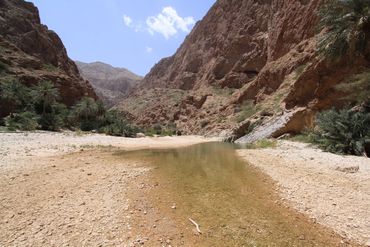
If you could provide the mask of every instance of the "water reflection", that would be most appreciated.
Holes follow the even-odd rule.
[[[207,143],[184,148],[160,150],[143,150],[119,153],[126,159],[143,159],[156,167],[154,176],[164,184],[163,194],[169,195],[171,201],[176,202],[178,206],[177,217],[182,220],[190,217],[197,218],[206,234],[204,241],[210,246],[219,246],[220,241],[225,242],[222,246],[337,246],[338,239],[316,225],[309,222],[306,218],[292,212],[276,203],[278,198],[274,192],[272,182],[253,167],[249,166],[235,154],[235,149],[241,148],[232,144],[222,143]]]

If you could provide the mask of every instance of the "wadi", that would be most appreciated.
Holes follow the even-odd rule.
[[[190,1],[186,4],[178,0],[140,4],[128,1],[50,1],[0,0],[0,246],[262,246],[370,246],[370,0],[317,0],[295,1],[224,0]]]

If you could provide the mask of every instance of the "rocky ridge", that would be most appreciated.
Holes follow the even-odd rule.
[[[321,0],[289,0],[285,1],[271,0],[262,1],[258,0],[218,0],[203,19],[198,23],[175,54],[171,57],[161,60],[144,79],[142,83],[132,92],[130,96],[119,104],[119,108],[123,111],[129,112],[133,120],[143,125],[175,123],[182,132],[222,136],[235,140],[252,131],[252,137],[248,135],[240,141],[247,142],[270,136],[278,136],[285,133],[298,132],[311,125],[316,112],[342,104],[343,93],[338,91],[335,86],[343,82],[352,75],[368,70],[369,61],[365,59],[350,60],[346,58],[334,65],[330,64],[316,52],[316,43],[319,35],[316,31],[318,20],[317,13]]]
[[[24,84],[28,86],[33,85],[43,80],[47,80],[53,82],[60,91],[62,100],[66,105],[71,105],[84,96],[96,98],[96,94],[88,82],[81,77],[75,63],[68,57],[67,52],[61,40],[56,33],[48,29],[46,25],[41,24],[38,10],[32,3],[21,0],[0,0],[0,58],[1,68],[0,72],[2,81],[8,81],[13,79],[17,79]],[[2,116],[7,114],[5,107],[0,107],[0,115]]]
[[[142,80],[142,77],[139,76],[124,68],[116,68],[109,65],[101,62],[87,63],[76,61],[79,70],[83,78],[89,81],[99,97],[106,105],[111,106],[118,102],[124,95]]]

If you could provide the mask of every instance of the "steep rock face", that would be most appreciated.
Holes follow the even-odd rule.
[[[84,78],[90,82],[98,96],[106,105],[111,106],[117,103],[123,96],[143,79],[143,78],[135,74],[124,68],[116,68],[102,62],[86,63],[76,61],[79,70],[83,78]]]
[[[202,21],[198,23],[174,56],[164,59],[158,63],[144,79],[141,85],[131,93],[131,97],[120,103],[120,108],[133,114],[136,121],[145,125],[156,123],[175,122],[178,128],[185,133],[208,134],[229,136],[233,139],[238,138],[251,130],[250,126],[260,125],[271,130],[262,135],[257,134],[258,138],[279,135],[288,132],[297,132],[311,124],[315,112],[341,104],[341,93],[334,88],[349,76],[368,69],[368,61],[357,60],[350,63],[344,61],[329,66],[316,52],[317,35],[315,31],[318,22],[317,11],[320,5],[321,0],[244,0],[218,0]],[[181,90],[183,96],[174,102],[170,100],[173,90]],[[130,107],[133,99],[144,103],[140,110]],[[144,97],[158,97],[151,100],[151,104],[145,104]],[[153,90],[162,91],[158,96],[151,93]]]
[[[31,85],[43,80],[48,80],[53,82],[59,88],[63,100],[67,105],[71,105],[84,96],[97,98],[90,84],[81,77],[75,63],[69,59],[65,48],[62,42],[56,33],[48,29],[47,26],[41,24],[38,10],[32,3],[21,0],[0,0],[0,61],[7,67],[1,73],[1,80],[19,79],[23,83],[27,85]],[[7,112],[1,112],[2,116]]]

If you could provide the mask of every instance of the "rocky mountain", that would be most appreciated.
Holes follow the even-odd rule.
[[[81,77],[75,63],[68,57],[67,52],[61,40],[56,33],[48,29],[46,25],[41,24],[38,10],[32,3],[21,0],[0,0],[0,80],[4,82],[14,79],[18,79],[23,83],[27,85],[32,85],[44,80],[52,81],[60,90],[61,97],[65,104],[71,105],[84,96],[96,98],[96,94],[88,82]],[[0,115],[2,116],[7,114],[5,107],[0,107]]]
[[[83,78],[89,81],[92,85],[100,99],[102,99],[106,105],[111,106],[118,102],[123,96],[126,93],[141,81],[143,78],[135,74],[124,68],[116,68],[102,62],[86,63],[76,61],[79,70]]]
[[[181,46],[173,56],[162,60],[154,67],[139,86],[117,106],[123,111],[127,112],[133,120],[142,125],[163,124],[176,124],[178,129],[187,134],[201,134],[223,136],[233,140],[241,138],[240,141],[247,142],[270,136],[276,137],[286,133],[296,133],[311,125],[316,112],[343,104],[343,93],[335,87],[355,74],[359,74],[369,69],[369,62],[365,57],[353,59],[344,58],[334,64],[328,63],[327,59],[317,52],[317,39],[323,33],[317,33],[318,17],[317,12],[321,4],[321,0],[218,0],[203,19],[197,24]]]

